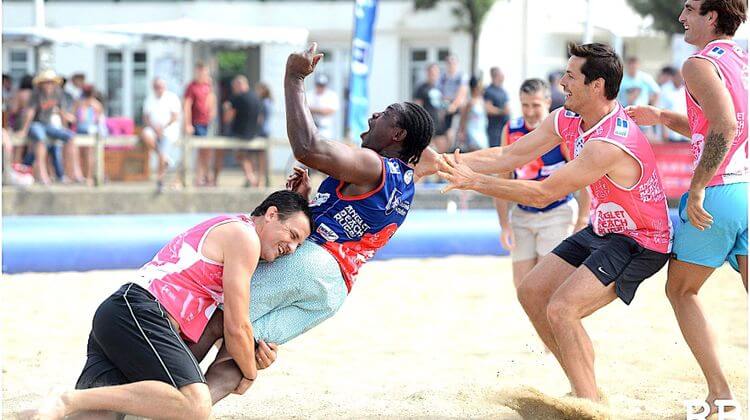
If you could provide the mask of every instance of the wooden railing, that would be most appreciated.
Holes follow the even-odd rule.
[[[183,161],[178,174],[186,188],[191,188],[194,175],[194,150],[203,148],[212,149],[244,150],[253,151],[265,151],[267,160],[270,144],[288,144],[287,139],[271,139],[259,137],[249,140],[220,136],[199,137],[189,136],[179,140],[183,151]],[[105,165],[104,152],[106,146],[132,147],[139,143],[140,139],[136,135],[116,136],[82,135],[76,135],[74,139],[76,146],[94,147],[94,162],[95,168],[94,175],[95,186],[103,185],[105,178]],[[11,145],[16,146],[22,146],[27,143],[27,139],[11,136]],[[266,172],[265,177],[268,184],[270,167],[267,161],[265,167]],[[5,166],[9,164],[10,156],[4,156]]]

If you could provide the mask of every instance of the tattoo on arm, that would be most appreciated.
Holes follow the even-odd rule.
[[[729,149],[729,145],[723,134],[714,131],[710,131],[705,140],[704,149],[700,158],[699,167],[711,174],[715,172],[724,159]]]

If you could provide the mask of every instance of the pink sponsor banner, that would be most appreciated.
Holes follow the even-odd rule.
[[[652,146],[656,158],[658,170],[662,180],[664,191],[668,199],[679,199],[681,195],[688,190],[693,171],[693,156],[690,143],[654,144]]]

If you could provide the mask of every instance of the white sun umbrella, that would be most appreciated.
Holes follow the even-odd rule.
[[[92,30],[117,34],[140,36],[147,39],[169,39],[193,42],[219,43],[253,45],[274,43],[302,45],[307,41],[309,32],[303,28],[268,26],[235,25],[231,24],[198,20],[186,18],[172,20],[121,24],[94,25],[90,27]]]
[[[19,42],[34,46],[49,44],[67,44],[87,46],[97,46],[118,47],[134,43],[138,41],[138,37],[132,35],[118,34],[87,30],[77,27],[44,27],[29,26],[25,27],[3,27],[2,32],[2,38],[3,42]]]

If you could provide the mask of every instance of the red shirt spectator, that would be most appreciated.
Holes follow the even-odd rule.
[[[194,125],[208,125],[211,121],[212,114],[208,98],[212,93],[212,87],[209,81],[204,83],[193,80],[188,86],[185,92],[185,100],[189,99],[191,102],[191,123]]]

